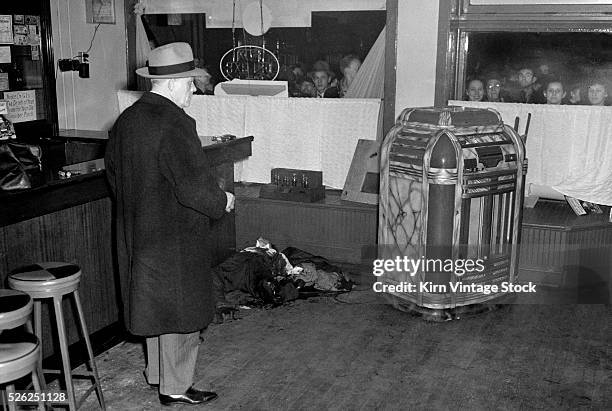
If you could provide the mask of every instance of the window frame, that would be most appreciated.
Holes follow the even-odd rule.
[[[612,33],[612,5],[570,5],[566,4],[550,5],[474,5],[471,0],[440,0],[440,11],[438,37],[438,51],[435,105],[444,107],[450,99],[461,100],[464,94],[467,56],[469,51],[469,42],[471,33],[493,32],[532,32],[561,33],[565,32],[588,33]]]

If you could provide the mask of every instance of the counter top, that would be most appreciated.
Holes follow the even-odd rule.
[[[60,129],[57,135],[57,137],[73,139],[94,140],[108,140],[109,136],[109,131],[90,130],[70,129]]]
[[[81,204],[107,197],[109,193],[104,171],[99,171],[77,176],[69,179],[50,181],[43,185],[29,189],[12,192],[0,192],[0,227],[12,224]]]
[[[63,179],[57,174],[63,167],[75,165],[73,160],[83,155],[82,149],[78,154],[73,153],[70,145],[58,144],[57,138],[47,140],[41,140],[41,145],[47,148],[49,153],[53,154],[52,158],[47,157],[47,161],[43,158],[43,170],[32,179],[33,187],[25,190],[7,191],[0,191],[0,227],[12,224],[70,207],[108,197],[110,193],[105,176],[104,170],[95,170],[90,167],[78,167],[83,170],[92,170]],[[232,163],[247,157],[251,154],[251,143],[254,137],[250,136],[221,143],[216,143],[203,147],[213,167],[225,163]],[[95,158],[99,158],[103,153],[98,152]],[[86,159],[89,163],[95,163]]]

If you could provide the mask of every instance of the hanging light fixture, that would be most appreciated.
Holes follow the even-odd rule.
[[[228,80],[236,79],[253,80],[275,80],[279,73],[280,67],[278,59],[266,46],[264,34],[271,28],[272,15],[269,9],[263,4],[263,0],[259,0],[259,5],[255,2],[246,7],[242,15],[243,29],[243,36],[246,44],[246,37],[245,32],[257,37],[261,36],[262,45],[236,45],[235,21],[236,7],[236,0],[233,0],[232,25],[232,34],[233,48],[227,51],[222,57],[220,61],[220,70],[223,76]]]
[[[259,4],[256,2],[250,3],[244,10],[242,14],[242,22],[245,31],[253,36],[262,36],[270,29],[272,20],[272,15],[268,7],[263,4],[263,0],[259,0]]]

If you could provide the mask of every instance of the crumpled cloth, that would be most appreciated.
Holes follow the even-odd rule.
[[[341,281],[344,277],[340,274],[336,272],[330,272],[317,269],[313,263],[306,262],[300,264],[302,268],[300,272],[292,274],[292,278],[295,280],[303,280],[306,286],[313,286],[315,289],[325,291],[339,291],[339,288]]]

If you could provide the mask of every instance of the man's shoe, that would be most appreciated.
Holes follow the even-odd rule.
[[[183,394],[169,395],[159,394],[159,399],[162,405],[172,405],[178,403],[182,403],[194,405],[209,402],[214,400],[219,397],[215,392],[202,391],[198,390],[191,387]]]

